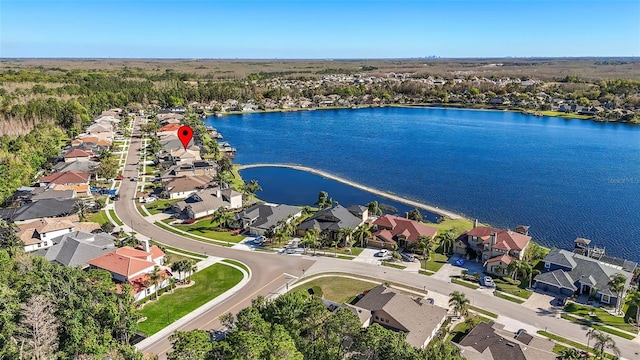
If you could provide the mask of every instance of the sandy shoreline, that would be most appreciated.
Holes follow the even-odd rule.
[[[304,166],[292,164],[262,163],[254,164],[238,165],[236,170],[240,171],[244,169],[266,167],[288,168],[308,172],[357,188],[382,197],[424,210],[453,219],[463,219],[464,217],[458,214],[433,206],[392,194],[345,179],[327,172]]]

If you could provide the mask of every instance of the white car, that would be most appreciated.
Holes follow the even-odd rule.
[[[390,252],[388,250],[384,249],[382,250],[376,254],[379,257],[385,257],[390,255]]]

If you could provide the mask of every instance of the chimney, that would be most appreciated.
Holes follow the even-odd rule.
[[[478,219],[475,219],[473,224],[473,228],[476,228],[478,225]]]
[[[409,217],[409,213],[407,212],[406,211],[404,215],[406,216],[404,216],[407,220]]]
[[[143,251],[148,252],[150,251],[149,241],[147,240],[141,240],[142,246]]]
[[[216,191],[216,197],[219,198],[221,197],[221,192],[220,188],[217,188]]]
[[[496,244],[497,240],[497,234],[494,232],[493,231],[490,235],[490,245],[492,249],[495,244]]]

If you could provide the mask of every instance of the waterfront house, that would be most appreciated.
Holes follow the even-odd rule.
[[[158,273],[161,277],[157,285],[151,284],[149,274],[153,271],[155,266],[163,266],[165,253],[155,245],[150,247],[148,241],[144,240],[142,248],[137,249],[127,246],[116,249],[87,261],[91,268],[106,270],[110,273],[115,282],[119,285],[125,283],[132,285],[135,300],[139,301],[154,293],[156,288],[161,289],[169,286],[172,275],[167,269],[163,269]]]
[[[507,275],[507,267],[512,260],[522,260],[526,249],[531,241],[531,237],[527,235],[528,227],[520,225],[516,228],[521,232],[501,229],[485,226],[477,226],[477,220],[473,229],[462,234],[454,243],[454,252],[463,255],[470,255],[483,263],[487,272],[502,276]]]
[[[553,351],[554,343],[531,334],[519,329],[516,333],[504,330],[504,326],[491,322],[481,322],[477,325],[456,345],[461,349],[461,354],[465,359],[474,360],[555,360],[557,355]]]
[[[204,161],[195,161],[192,163],[186,163],[177,165],[173,165],[162,173],[161,177],[164,178],[174,177],[189,176],[206,175],[211,176],[215,176],[217,172],[217,166],[216,162],[203,160]]]
[[[380,217],[373,222],[373,227],[374,231],[372,235],[371,239],[367,239],[367,245],[392,250],[396,244],[398,248],[404,248],[419,241],[420,237],[425,236],[432,239],[436,236],[438,229],[428,226],[422,223],[406,218],[387,214]]]
[[[170,199],[178,199],[187,197],[199,190],[207,188],[212,185],[213,179],[211,176],[204,175],[200,176],[184,176],[168,178],[162,180],[163,190],[163,195]]]
[[[342,305],[353,312],[358,316],[363,327],[376,323],[388,329],[406,333],[406,341],[413,346],[419,348],[425,348],[439,331],[447,316],[447,310],[441,307],[433,305],[421,298],[414,299],[408,296],[395,291],[380,284],[369,291],[354,305]]]
[[[215,211],[222,207],[229,209],[238,209],[242,207],[242,194],[232,188],[222,190],[218,187],[197,191],[184,200],[179,201],[171,205],[172,210],[181,217],[188,219],[197,219],[208,215],[212,215]]]
[[[274,232],[281,220],[298,218],[303,214],[300,208],[288,205],[280,204],[263,203],[254,205],[236,214],[233,219],[232,227],[238,229],[244,229],[245,232],[251,235],[264,235],[270,230]]]
[[[340,229],[347,228],[354,230],[360,225],[364,223],[368,216],[367,212],[362,213],[360,212],[353,213],[346,208],[340,205],[336,205],[330,208],[320,210],[299,225],[297,229],[298,236],[304,236],[307,230],[314,228],[319,229],[321,233],[326,235],[331,239],[337,239]]]
[[[566,296],[579,295],[585,294],[593,297],[604,304],[613,305],[617,303],[617,294],[611,290],[608,284],[612,276],[619,274],[624,275],[627,280],[624,288],[628,288],[637,264],[629,261],[622,261],[617,264],[602,261],[596,258],[582,255],[562,249],[554,249],[543,259],[544,265],[544,271],[534,278],[535,283],[534,287],[543,291],[555,293]]]

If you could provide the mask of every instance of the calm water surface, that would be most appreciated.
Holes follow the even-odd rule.
[[[372,109],[255,114],[206,119],[207,124],[216,127],[238,150],[235,162],[243,164],[266,162],[295,163],[320,169],[367,185],[448,209],[496,226],[513,228],[517,224],[531,225],[530,233],[534,239],[547,246],[569,247],[576,237],[587,237],[607,247],[607,254],[640,260],[640,127],[555,118],[526,116],[518,113],[445,109],[378,108]],[[300,201],[296,194],[309,191],[309,205],[317,200],[317,192],[327,186],[319,177],[284,169],[246,169],[242,177],[257,178],[266,192],[258,194],[267,201],[294,203]],[[351,203],[329,193],[344,206]]]

